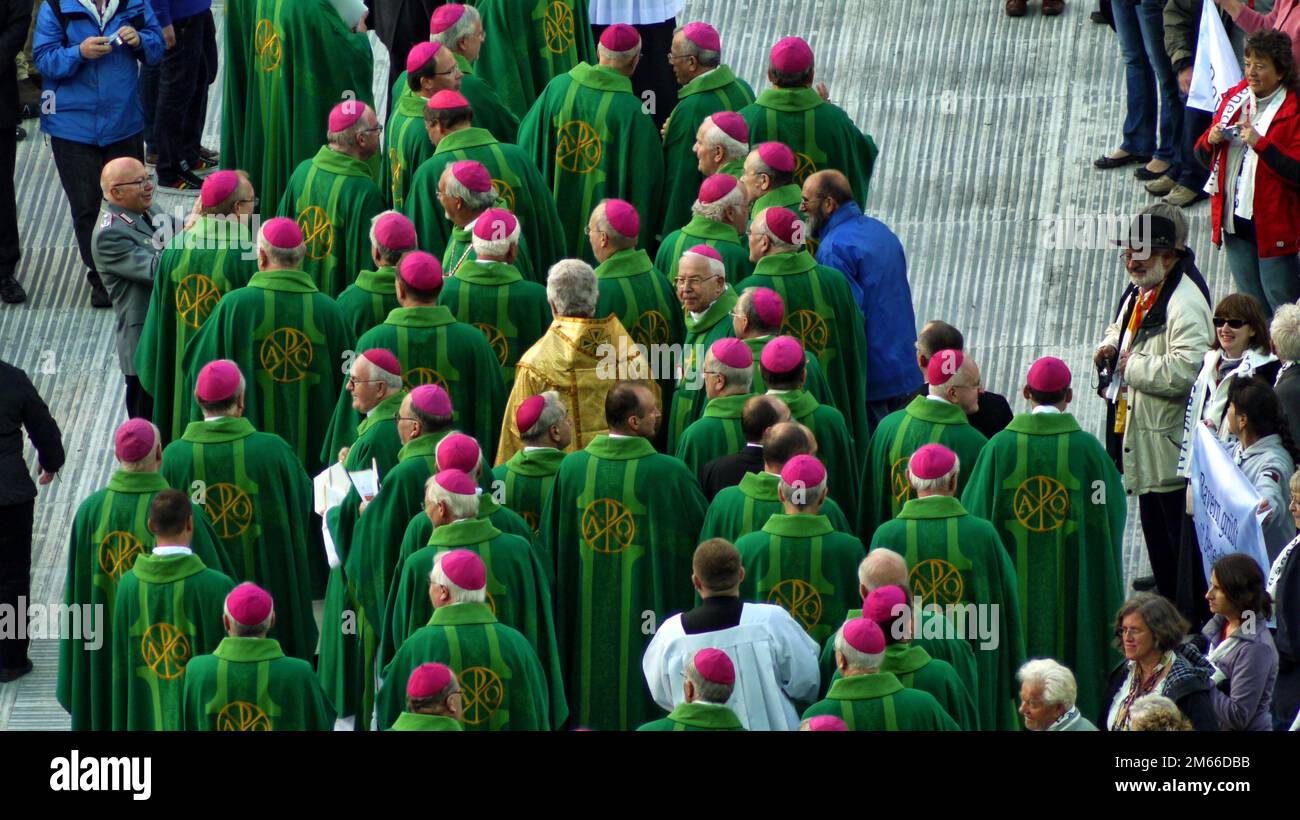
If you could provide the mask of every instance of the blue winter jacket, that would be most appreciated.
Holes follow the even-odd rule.
[[[817,263],[840,270],[847,279],[864,319],[868,353],[866,401],[880,401],[913,392],[920,386],[921,379],[914,358],[914,344],[917,337],[905,255],[901,242],[883,222],[864,215],[856,202],[849,201],[837,208],[820,230],[820,244],[816,256]]]
[[[119,0],[116,10],[103,28],[79,0],[49,0],[40,8],[32,48],[36,65],[43,78],[45,94],[42,99],[41,130],[51,136],[82,143],[103,146],[129,138],[144,131],[144,118],[138,87],[139,62],[157,65],[164,50],[161,30],[147,0]],[[84,59],[79,51],[81,42],[91,36],[113,37],[125,24],[136,28],[140,38],[139,46],[115,45],[110,53],[96,60]],[[51,6],[57,2],[67,21],[66,34]]]

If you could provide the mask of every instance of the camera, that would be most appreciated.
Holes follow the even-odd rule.
[[[1107,358],[1102,361],[1102,363],[1095,365],[1096,371],[1096,392],[1101,398],[1106,398],[1106,392],[1111,384],[1113,379],[1114,359]]]

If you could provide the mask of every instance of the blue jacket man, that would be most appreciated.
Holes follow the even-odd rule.
[[[889,413],[904,406],[920,386],[921,379],[914,360],[915,320],[903,246],[895,234],[882,222],[864,215],[854,199],[847,179],[840,171],[828,170],[811,175],[803,185],[801,209],[807,216],[810,230],[820,243],[815,257],[818,263],[841,271],[846,277],[865,322],[869,366],[866,387],[869,421],[872,429]]]
[[[92,290],[92,305],[108,308],[112,304],[95,270],[90,241],[100,203],[99,175],[104,163],[124,155],[143,159],[144,118],[138,87],[139,64],[156,65],[164,50],[161,30],[147,0],[92,0],[48,0],[40,9],[33,38],[33,57],[43,80],[41,130],[50,136],[56,166],[69,203],[79,248]]]

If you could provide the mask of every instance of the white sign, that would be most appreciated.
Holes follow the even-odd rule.
[[[1269,565],[1260,523],[1263,517],[1256,513],[1262,498],[1205,425],[1197,425],[1192,453],[1191,488],[1195,529],[1202,556],[1204,573],[1208,583],[1212,565],[1219,559],[1231,553],[1244,553],[1254,558],[1267,575]]]
[[[1227,91],[1242,80],[1243,74],[1219,14],[1217,6],[1212,2],[1205,2],[1202,7],[1198,41],[1187,103],[1190,107],[1213,113],[1217,112],[1220,102]]]

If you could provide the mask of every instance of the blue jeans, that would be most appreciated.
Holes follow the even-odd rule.
[[[1224,233],[1224,245],[1228,255],[1229,266],[1238,290],[1255,298],[1270,320],[1277,307],[1300,299],[1300,261],[1295,254],[1277,257],[1260,258],[1256,241],[1232,234]],[[1231,207],[1231,203],[1226,203],[1225,207]]]
[[[1127,100],[1121,149],[1130,153],[1152,156],[1173,165],[1183,107],[1180,101],[1177,80],[1164,47],[1163,8],[1160,0],[1114,0],[1112,8],[1121,51],[1126,67]],[[1157,114],[1159,126],[1159,139],[1157,144]]]

